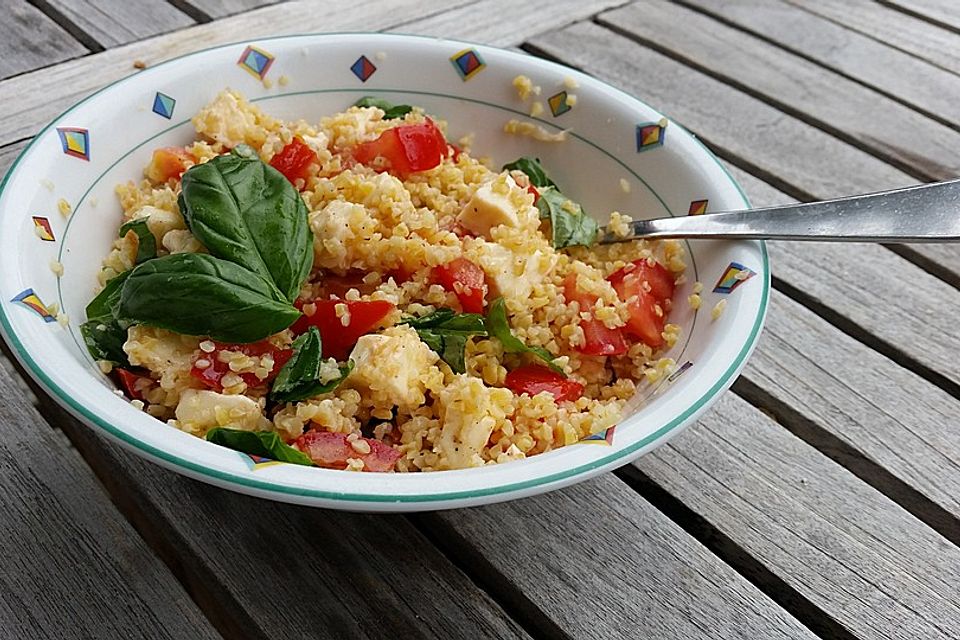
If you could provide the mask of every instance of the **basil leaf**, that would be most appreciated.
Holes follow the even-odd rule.
[[[139,218],[134,220],[129,221],[121,226],[119,230],[119,237],[124,237],[129,231],[133,231],[136,235],[138,240],[135,264],[139,264],[146,261],[157,257],[157,245],[155,237],[149,229],[147,222],[147,218]]]
[[[286,328],[300,316],[300,312],[281,297],[270,282],[237,264],[205,254],[185,253],[166,256],[146,262],[134,268],[123,284],[118,311],[119,318],[190,335],[203,335],[222,342],[241,343],[255,342]]]
[[[116,311],[118,307],[122,285],[132,272],[126,271],[112,278],[106,283],[104,287],[97,295],[87,306],[85,310],[88,320],[101,319],[107,318],[112,319],[116,317]]]
[[[92,319],[80,325],[80,331],[88,351],[95,360],[102,360],[125,366],[129,366],[127,355],[123,349],[123,345],[127,339],[127,331],[119,325],[118,321],[111,319]]]
[[[529,179],[531,184],[537,188],[552,187],[556,188],[556,184],[548,177],[545,171],[537,158],[521,157],[515,161],[504,165],[501,170],[519,170],[526,174]]]
[[[261,161],[254,151],[245,145],[240,145],[231,152],[190,168],[183,174],[181,195],[179,201],[182,215],[191,231],[213,256],[236,263],[275,285],[287,301],[292,302],[296,297],[313,264],[313,244],[306,206],[297,191],[282,173]]]
[[[563,370],[553,362],[554,356],[543,347],[530,347],[514,336],[510,329],[506,314],[505,301],[501,296],[492,302],[485,320],[487,332],[501,342],[505,351],[509,353],[530,353],[541,359],[553,370],[565,376]]]
[[[540,193],[537,205],[541,213],[541,218],[549,218],[552,226],[552,246],[557,249],[576,245],[589,246],[595,243],[599,226],[597,222],[583,211],[579,204],[575,203],[564,196],[554,187],[545,187]]]
[[[403,323],[407,324],[416,330],[421,340],[447,363],[455,373],[465,373],[465,347],[467,339],[474,335],[488,335],[482,315],[469,313],[457,314],[450,308],[441,308],[424,317],[405,319]]]
[[[387,100],[371,96],[366,96],[355,102],[353,106],[362,107],[377,107],[384,111],[384,120],[401,118],[412,111],[413,107],[409,105],[394,105]]]
[[[211,442],[244,453],[283,462],[308,466],[313,466],[312,460],[303,452],[282,442],[276,432],[256,431],[249,431],[218,427],[207,432],[206,439]]]
[[[275,380],[270,393],[271,399],[280,402],[294,402],[332,391],[338,387],[353,369],[354,364],[352,360],[340,366],[340,377],[325,383],[320,382],[320,371],[323,360],[322,355],[321,336],[316,327],[310,327],[308,332],[298,337],[293,344],[293,355],[280,371]]]

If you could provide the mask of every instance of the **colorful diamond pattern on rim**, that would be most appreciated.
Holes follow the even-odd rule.
[[[253,46],[247,46],[240,57],[237,64],[250,73],[261,80],[266,76],[275,59],[273,55],[263,50]]]
[[[57,130],[64,153],[68,155],[89,161],[90,157],[90,153],[89,134],[87,129],[67,127],[58,127]]]
[[[282,462],[259,456],[238,452],[242,457],[251,471],[257,471],[265,468],[282,464]]]
[[[755,272],[741,264],[735,262],[731,262],[726,269],[714,288],[712,292],[724,294],[729,294],[741,284],[755,275]]]
[[[616,427],[615,425],[602,432],[599,432],[586,437],[580,440],[579,443],[586,444],[601,444],[609,446],[613,444],[613,438]]]
[[[668,122],[665,117],[658,121],[659,122],[638,124],[636,127],[636,137],[637,151],[640,152],[653,148],[664,145],[666,129]]]
[[[553,115],[555,117],[559,116],[571,110],[572,108],[568,101],[568,95],[566,91],[562,91],[550,97],[549,97],[547,101]]]
[[[51,242],[55,240],[51,225],[47,217],[33,216],[32,219],[34,223],[36,235],[42,240]]]
[[[362,82],[366,82],[369,78],[377,69],[375,65],[364,55],[361,55],[353,64],[350,69]]]
[[[450,59],[463,81],[469,80],[486,66],[482,59],[476,51],[472,49],[465,49],[453,55]]]
[[[701,215],[705,213],[707,209],[708,203],[707,198],[702,200],[697,200],[691,201],[688,211],[688,215]]]
[[[691,361],[686,361],[675,371],[667,378],[667,383],[672,383],[682,375],[694,365]]]
[[[52,315],[44,304],[32,289],[26,289],[11,300],[11,302],[18,303],[27,308],[35,312],[48,323],[55,322],[56,318]]]
[[[155,113],[167,119],[171,119],[172,117],[176,102],[174,98],[160,92],[157,92],[153,103],[152,110]]]

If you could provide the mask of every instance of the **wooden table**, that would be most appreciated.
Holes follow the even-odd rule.
[[[0,375],[0,636],[15,638],[710,638],[960,638],[960,250],[951,246],[808,245],[769,243],[775,285],[767,329],[745,373],[708,416],[669,445],[609,475],[552,494],[484,508],[407,516],[360,516],[278,504],[226,492],[160,469],[112,445],[68,417],[3,359]],[[250,0],[8,0],[0,31],[0,174],[41,126],[79,98],[146,65],[213,44],[274,34],[316,31],[379,30],[442,35],[521,49],[573,65],[653,104],[701,137],[726,163],[756,205],[839,196],[957,176],[960,165],[960,6],[953,0],[501,0],[268,2]]]

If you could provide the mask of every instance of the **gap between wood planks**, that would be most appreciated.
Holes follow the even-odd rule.
[[[72,36],[76,40],[89,49],[91,53],[99,53],[104,51],[105,47],[93,37],[87,33],[60,11],[45,0],[25,0],[30,4],[43,13]]]
[[[878,3],[903,14],[923,21],[940,28],[960,34],[960,28],[955,24],[939,19],[932,13],[928,13],[920,9],[915,9],[895,0],[877,0]]]

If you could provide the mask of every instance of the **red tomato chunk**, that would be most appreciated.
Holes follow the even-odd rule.
[[[611,329],[598,319],[592,317],[588,319],[581,319],[580,326],[584,334],[584,344],[577,347],[578,351],[586,355],[598,355],[607,356],[625,354],[628,347],[621,330],[617,328]],[[564,294],[567,301],[578,301],[581,311],[591,309],[598,297],[583,293],[577,289],[575,275],[568,275],[564,283]]]
[[[625,301],[631,316],[623,330],[630,336],[639,339],[652,348],[661,347],[664,342],[662,335],[675,286],[675,278],[667,269],[658,263],[651,264],[645,259],[636,261],[612,274],[608,278],[621,300]]]
[[[144,400],[143,391],[154,383],[149,377],[143,376],[123,368],[118,367],[113,370],[116,372],[121,388],[130,399],[140,400]]]
[[[295,138],[270,160],[270,165],[284,175],[291,183],[295,184],[297,179],[306,180],[309,175],[309,166],[317,162],[317,155],[300,137]]]
[[[517,394],[527,393],[532,396],[545,391],[553,395],[556,402],[569,401],[575,401],[581,397],[583,390],[583,385],[541,365],[530,364],[522,366],[509,372],[505,379],[505,386]]]
[[[378,157],[386,160],[392,173],[402,176],[415,172],[428,170],[438,166],[448,151],[448,145],[442,133],[431,120],[427,119],[424,123],[399,126],[385,131],[375,140],[358,145],[353,152],[354,157],[359,163],[368,164]]]
[[[464,311],[468,313],[483,313],[486,302],[485,300],[488,290],[485,280],[485,273],[479,266],[467,259],[461,257],[434,269],[434,277],[445,290],[455,293]]]
[[[295,334],[305,333],[312,325],[320,331],[322,348],[324,358],[332,357],[340,361],[345,360],[353,346],[361,336],[377,328],[386,316],[396,308],[392,303],[385,301],[348,301],[340,299],[332,299],[322,300],[318,299],[310,303],[296,303],[299,307],[304,308],[311,304],[316,308],[312,315],[305,314],[290,327]],[[345,305],[349,316],[346,325],[342,317],[338,316],[336,308],[340,304]]]
[[[292,444],[309,456],[317,466],[339,469],[347,468],[349,458],[359,459],[364,462],[364,471],[383,472],[392,471],[402,454],[389,445],[374,439],[360,437],[355,440],[359,443],[366,443],[354,446],[343,433],[332,433],[315,430],[310,430],[305,433]],[[370,452],[364,454],[368,446]]]
[[[227,344],[214,342],[215,347],[214,351],[208,353],[202,352],[195,360],[190,373],[195,378],[199,380],[206,386],[220,393],[223,389],[222,379],[231,372],[229,363],[223,362],[219,359],[219,354],[224,351],[239,352],[251,357],[259,359],[268,354],[272,356],[274,363],[266,378],[262,380],[252,372],[238,374],[248,387],[254,387],[267,383],[275,377],[293,354],[292,349],[280,349],[265,339],[259,342],[247,344]]]

